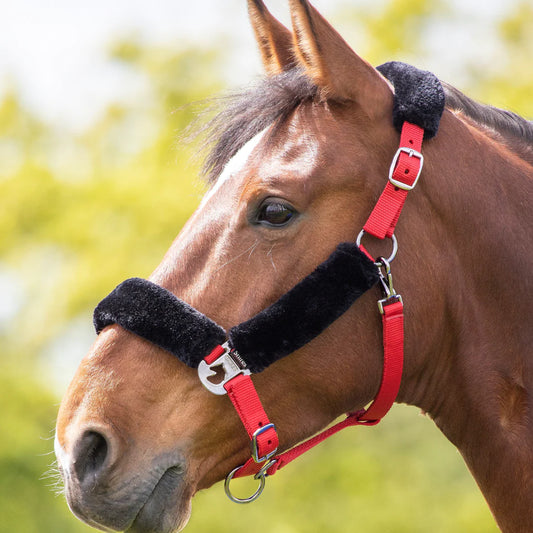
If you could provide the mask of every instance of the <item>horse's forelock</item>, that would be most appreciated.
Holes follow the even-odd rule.
[[[234,92],[211,101],[206,113],[215,111],[215,115],[200,128],[199,134],[206,133],[200,150],[207,153],[202,170],[205,178],[211,185],[215,182],[230,159],[252,138],[272,124],[281,124],[293,110],[305,102],[313,100],[317,97],[318,89],[300,69],[293,69],[278,75],[264,78],[246,89]]]

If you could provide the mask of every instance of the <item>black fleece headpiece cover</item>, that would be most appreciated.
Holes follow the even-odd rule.
[[[332,254],[311,273],[277,301],[254,317],[230,330],[229,337],[231,346],[237,350],[249,369],[255,373],[262,371],[272,363],[303,346],[318,335],[349,308],[354,301],[378,281],[378,270],[372,261],[353,243],[341,243]],[[97,333],[107,326],[115,323],[172,353],[188,366],[197,367],[201,360],[215,347],[225,341],[226,333],[220,326],[164,288],[144,279],[133,278],[123,282],[98,304],[94,312],[94,323]]]
[[[393,61],[380,66],[376,69],[391,82],[395,90],[393,112],[393,123],[396,129],[400,132],[405,121],[415,124],[425,130],[424,139],[430,139],[437,134],[441,117],[445,106],[445,95],[441,82],[432,72],[424,71],[405,63]]]

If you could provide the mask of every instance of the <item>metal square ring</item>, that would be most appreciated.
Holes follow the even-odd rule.
[[[408,191],[412,190],[416,185],[420,177],[421,173],[423,167],[424,159],[423,155],[419,152],[413,149],[404,147],[400,147],[396,153],[393,159],[389,172],[389,181],[395,186],[403,190]],[[396,179],[393,176],[395,170],[401,153],[407,153],[411,157],[417,157],[420,161],[420,166],[416,177],[412,184],[410,185]]]

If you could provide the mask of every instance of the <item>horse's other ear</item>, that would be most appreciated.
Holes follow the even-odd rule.
[[[324,98],[356,101],[368,112],[383,110],[383,102],[392,101],[392,91],[387,82],[371,65],[357,55],[340,35],[307,0],[290,0],[291,15],[294,32],[295,44],[295,54],[299,64],[304,68],[307,74],[321,90]]]
[[[293,52],[293,40],[292,33],[269,12],[262,0],[248,0],[248,9],[252,25],[259,48],[264,66],[268,75],[275,75],[290,69],[296,63]]]

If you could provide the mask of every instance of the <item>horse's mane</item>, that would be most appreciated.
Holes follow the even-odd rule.
[[[275,76],[266,77],[246,88],[212,100],[208,110],[216,110],[215,115],[201,128],[200,133],[207,132],[202,148],[207,150],[203,168],[203,173],[209,183],[214,183],[227,163],[238,151],[248,141],[271,124],[279,125],[297,108],[304,103],[316,100],[318,96],[318,89],[301,70],[296,68]],[[464,116],[485,132],[524,156],[533,151],[533,122],[528,121],[514,113],[476,102],[449,84],[442,82],[445,91],[447,108]]]
[[[476,102],[449,84],[441,81],[445,92],[446,100],[446,107],[451,110],[460,113],[497,140],[504,142],[508,147],[528,159],[533,159],[533,123],[512,112]]]

